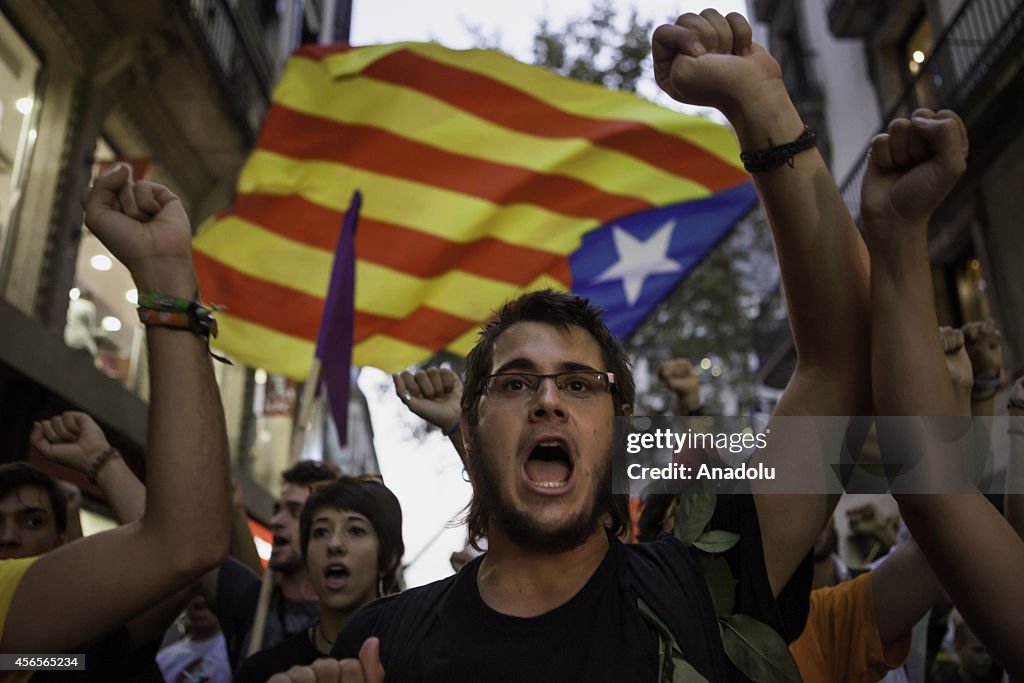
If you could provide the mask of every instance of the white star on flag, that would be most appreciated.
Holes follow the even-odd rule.
[[[683,268],[680,264],[667,256],[671,236],[676,224],[675,218],[665,223],[645,241],[639,240],[619,226],[613,226],[613,239],[620,259],[595,278],[594,283],[617,279],[621,278],[628,305],[633,306],[639,298],[644,282],[647,277],[659,274],[680,272]]]

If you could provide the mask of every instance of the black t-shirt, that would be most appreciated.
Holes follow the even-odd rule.
[[[219,568],[216,599],[213,609],[220,621],[227,645],[229,660],[234,669],[247,654],[261,586],[261,578],[235,559],[229,557]],[[319,613],[317,601],[293,601],[286,598],[276,585],[272,592],[261,650],[271,647],[294,635],[302,632],[317,619]]]
[[[354,658],[366,637],[381,637],[381,656],[389,681],[655,681],[657,676],[657,638],[636,607],[641,595],[673,633],[687,661],[712,682],[746,681],[724,654],[713,606],[699,566],[688,549],[667,533],[652,543],[625,546],[612,537],[607,555],[584,587],[567,603],[541,616],[525,618],[503,615],[489,608],[480,597],[477,582],[479,558],[448,579],[369,604],[353,617],[340,634],[331,655]],[[720,495],[712,528],[740,532],[740,542],[724,555],[738,583],[735,611],[760,619],[791,641],[802,631],[807,614],[812,568],[809,554],[777,599],[773,597],[765,570],[756,510],[749,495]],[[414,651],[402,645],[413,641]]]
[[[284,672],[294,666],[310,664],[322,655],[316,650],[309,640],[308,629],[291,637],[269,649],[263,650],[244,660],[238,668],[233,679],[233,683],[264,683],[274,674]]]

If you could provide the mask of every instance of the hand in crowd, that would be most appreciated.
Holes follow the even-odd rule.
[[[663,362],[657,367],[657,374],[662,383],[677,396],[677,414],[682,415],[688,415],[701,407],[700,388],[700,381],[695,368],[689,360],[683,359],[676,359]]]
[[[73,483],[65,480],[56,480],[64,495],[66,500],[66,504],[69,514],[69,520],[71,513],[76,513],[81,510],[82,498],[81,489]]]
[[[448,368],[431,367],[425,370],[418,371],[414,374],[408,371],[404,371],[393,376],[396,393],[412,412],[429,423],[447,431],[460,419],[461,413],[462,384],[456,373]]]
[[[662,25],[653,33],[652,48],[655,78],[660,87],[675,100],[685,103],[719,108],[729,119],[746,101],[756,99],[765,88],[784,93],[781,70],[774,58],[760,45],[752,41],[752,30],[746,19],[735,12],[724,17],[715,9],[706,9],[699,14],[688,13],[678,17],[674,25]]]
[[[85,474],[91,473],[97,458],[111,447],[105,435],[97,423],[87,414],[75,411],[68,411],[49,419],[34,423],[30,437],[31,444],[48,460],[69,467]]]
[[[1015,382],[1011,391],[1008,403],[1008,413],[1012,416],[1024,416],[1024,377],[1021,377]]]
[[[965,347],[964,336],[961,330],[945,326],[939,329],[946,361],[953,387],[955,397],[960,414],[970,415],[970,399],[974,378],[971,362]]]
[[[93,185],[83,193],[82,201],[86,224],[120,262],[128,268],[140,289],[191,299],[196,295],[197,286],[192,264],[191,249],[192,234],[189,220],[178,197],[164,186],[147,181],[132,181],[130,167],[122,164],[95,180]]]
[[[887,133],[876,136],[872,142],[862,192],[861,213],[864,219],[865,235],[868,239],[899,237],[902,230],[893,230],[893,226],[913,225],[923,227],[965,170],[968,147],[966,128],[960,118],[953,112],[946,110],[935,112],[925,109],[917,109],[910,119],[896,119],[890,125]]]
[[[283,673],[277,674],[268,679],[267,683],[383,683],[386,674],[380,661],[379,646],[379,638],[369,638],[364,643],[360,650],[358,659],[348,659],[338,660],[327,658],[318,659],[308,666],[296,666]]]
[[[846,511],[846,516],[852,533],[858,535],[869,536],[881,542],[887,547],[895,545],[897,540],[896,521],[892,518],[886,518],[880,515],[876,506],[872,504],[867,504],[862,506],[852,508]]]
[[[992,319],[969,322],[961,328],[967,353],[969,357],[976,381],[1001,378],[1003,368],[1002,347],[1002,333]]]

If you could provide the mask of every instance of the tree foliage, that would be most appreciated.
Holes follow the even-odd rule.
[[[559,28],[553,27],[547,19],[541,19],[533,41],[534,61],[564,76],[587,82],[603,85],[609,89],[636,92],[638,81],[648,73],[651,49],[650,36],[654,26],[653,20],[641,20],[635,7],[631,8],[625,25],[620,27],[617,11],[610,0],[595,0],[590,16],[572,19]]]

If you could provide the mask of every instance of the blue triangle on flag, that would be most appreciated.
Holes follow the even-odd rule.
[[[757,200],[752,183],[745,183],[705,198],[653,209],[615,219],[585,234],[578,249],[569,256],[573,291],[605,309],[605,322],[622,340],[629,336],[663,298],[700,263]]]

